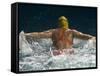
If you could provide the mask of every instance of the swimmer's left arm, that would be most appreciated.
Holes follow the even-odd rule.
[[[49,29],[51,30],[47,30],[42,32],[37,32],[25,33],[26,38],[27,37],[38,38],[51,38],[52,36],[52,31],[56,30],[54,29]]]
[[[95,36],[89,35],[90,34],[85,34],[76,30],[72,30],[74,37],[75,37],[86,40],[90,39],[94,39],[95,41]]]

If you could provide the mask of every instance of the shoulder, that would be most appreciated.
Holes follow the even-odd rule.
[[[74,32],[78,30],[73,29],[69,29],[65,31],[68,32]]]
[[[69,29],[70,32],[75,35],[77,34],[77,35],[82,33],[74,29]]]
[[[78,31],[74,29],[70,29],[71,32],[78,32]]]
[[[55,29],[53,29],[53,32],[57,32],[61,30],[58,28]]]
[[[52,32],[56,30],[54,29],[50,29],[45,31],[43,32]]]

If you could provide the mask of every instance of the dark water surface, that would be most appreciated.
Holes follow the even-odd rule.
[[[72,7],[68,6],[56,6],[44,5],[24,4],[19,4],[19,31],[20,33],[23,29],[25,33],[26,32],[30,32],[41,31],[50,29],[55,28],[59,27],[58,26],[58,21],[57,21],[59,17],[63,15],[64,16],[68,18],[70,27],[72,29],[78,29],[76,30],[80,31],[84,33],[87,33],[92,35],[96,35],[97,18],[97,8],[95,7],[80,7],[74,6],[76,7],[70,6]]]

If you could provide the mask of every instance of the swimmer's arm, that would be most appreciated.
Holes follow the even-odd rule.
[[[54,31],[54,29],[51,29],[46,31],[40,32],[35,32],[29,33],[25,33],[26,36],[30,36],[34,38],[51,38],[52,36],[52,31]]]
[[[95,37],[91,35],[87,34],[85,34],[81,32],[74,30],[72,30],[74,37],[79,38],[85,40],[91,39],[95,39]]]

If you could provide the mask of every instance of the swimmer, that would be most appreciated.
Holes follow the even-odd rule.
[[[51,38],[53,42],[54,47],[58,50],[57,54],[61,54],[62,51],[63,53],[63,49],[68,49],[72,49],[73,41],[73,39],[74,37],[79,38],[85,40],[91,39],[95,40],[95,37],[91,35],[87,34],[85,34],[76,30],[70,29],[69,30],[69,26],[68,19],[64,16],[60,16],[62,17],[59,17],[58,21],[58,25],[59,27],[55,29],[51,29],[46,31],[40,32],[25,33],[26,36],[30,36],[34,38]],[[69,50],[65,50],[67,51]]]

